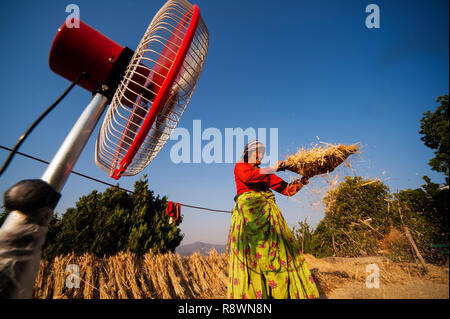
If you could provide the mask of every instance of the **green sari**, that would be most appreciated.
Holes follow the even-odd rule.
[[[231,226],[231,243],[228,290],[227,297],[231,299],[238,298],[260,299],[265,298],[287,299],[292,298],[302,299],[319,297],[318,290],[302,253],[295,243],[294,238],[275,202],[274,194],[270,191],[261,192],[251,191],[242,194],[238,197],[233,212]]]

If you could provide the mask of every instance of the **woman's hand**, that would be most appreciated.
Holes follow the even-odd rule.
[[[295,186],[295,193],[299,191],[303,186],[308,184],[309,182],[309,178],[303,176],[302,178],[298,179],[295,180],[292,184],[296,185]]]
[[[299,178],[300,183],[304,184],[302,185],[307,185],[309,182],[309,177],[307,177],[303,176],[300,180]]]
[[[270,167],[274,172],[283,171],[285,170],[284,163],[284,161],[278,161],[277,163]]]
[[[271,166],[270,165],[270,170],[274,172],[276,172],[278,170],[279,164],[280,163],[278,160],[278,162]]]
[[[286,165],[285,167],[286,163],[283,161],[278,161],[277,165],[278,164],[277,172],[278,171],[285,171],[286,169]]]
[[[304,185],[301,180],[303,179],[296,179],[288,185],[285,195],[290,196],[294,196]],[[306,183],[308,183],[307,179],[306,181],[305,179]]]

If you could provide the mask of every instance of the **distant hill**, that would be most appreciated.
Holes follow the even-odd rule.
[[[194,242],[194,243],[183,245],[177,247],[175,252],[181,255],[182,256],[188,256],[197,251],[201,253],[203,255],[209,255],[209,251],[213,249],[213,248],[220,254],[224,253],[226,250],[226,244],[220,245],[216,244],[212,244],[201,242]]]

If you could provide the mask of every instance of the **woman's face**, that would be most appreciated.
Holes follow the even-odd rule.
[[[264,156],[264,150],[260,150],[256,149],[256,150],[250,153],[249,152],[248,163],[257,165],[261,164],[261,162]]]

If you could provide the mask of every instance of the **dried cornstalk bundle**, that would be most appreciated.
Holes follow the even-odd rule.
[[[158,269],[159,268],[156,262],[156,256],[153,252],[149,252],[143,256],[142,266],[147,280],[148,285],[152,294],[152,298],[163,298],[162,291],[165,289],[162,287],[162,283],[157,279],[159,279],[157,275]]]
[[[51,285],[52,281],[48,279],[52,277],[52,274],[49,268],[49,262],[46,260],[41,260],[40,263],[39,271],[38,271],[33,290],[33,295],[32,293],[33,298],[40,298],[44,299],[48,297],[50,295],[49,282]]]
[[[158,254],[153,256],[153,261],[155,264],[155,269],[154,278],[158,281],[160,298],[165,299],[170,299],[174,298],[175,293],[172,284],[169,279],[167,268],[166,255]]]
[[[112,266],[113,270],[113,277],[117,286],[118,290],[118,298],[123,299],[128,299],[129,297],[130,288],[128,283],[126,279],[126,269],[124,264],[126,258],[126,254],[122,252],[118,254],[110,257],[109,260]]]
[[[142,290],[139,284],[138,285],[138,280],[137,278],[139,270],[140,272],[138,261],[133,254],[126,253],[124,260],[126,272],[125,272],[128,283],[134,299],[141,299],[143,298],[142,294]]]
[[[185,257],[171,253],[155,255],[149,252],[140,259],[136,259],[133,254],[123,253],[103,259],[86,254],[80,257],[72,255],[58,256],[51,262],[42,261],[34,289],[33,298],[94,298],[167,298],[226,298],[228,259],[228,254],[219,255],[213,250],[207,258],[198,253]],[[352,289],[358,285],[364,285],[367,277],[366,265],[376,263],[379,267],[380,281],[386,284],[390,284],[410,282],[416,284],[417,280],[428,281],[430,285],[440,284],[446,288],[445,292],[448,300],[448,268],[427,264],[428,272],[424,274],[421,266],[413,263],[393,263],[388,258],[380,256],[357,257],[353,258],[339,257],[316,258],[306,253],[305,258],[322,290],[321,294],[326,296],[341,287],[354,287],[344,289],[344,295],[353,298],[359,294]],[[69,264],[80,265],[80,288],[68,288],[65,281],[70,272],[65,272]],[[409,293],[406,298],[423,298],[423,294],[430,294],[422,289]],[[391,288],[394,297],[398,298],[396,292]]]
[[[357,153],[361,147],[356,144],[350,145],[342,145],[344,144],[335,145],[327,144],[327,146],[317,145],[308,150],[304,148],[299,149],[296,154],[291,155],[283,162],[282,167],[288,170],[309,178],[317,175],[329,173],[341,164],[351,155]]]
[[[52,299],[66,299],[68,298],[67,294],[70,288],[66,287],[66,279],[70,272],[66,272],[68,265],[73,264],[77,264],[74,254],[63,256],[57,256],[54,260],[52,264],[53,282],[53,290]],[[77,275],[72,270],[71,274]],[[76,278],[75,276],[71,278]]]
[[[101,259],[98,264],[99,268],[99,298],[102,299],[114,299],[114,297],[110,292],[111,289],[108,286],[108,275],[107,270],[108,264],[108,260],[103,260]]]
[[[175,260],[173,252],[169,252],[165,254],[166,258],[166,263],[167,263],[166,267],[168,276],[172,285],[175,294],[174,298],[187,298],[186,295],[185,290],[182,285],[181,281],[181,277],[177,275],[175,268]]]
[[[84,254],[78,261],[80,265],[80,275],[85,276],[82,279],[84,285],[84,289],[83,289],[81,294],[81,289],[75,290],[80,293],[77,297],[79,298],[92,299],[96,297],[98,293],[98,286],[97,282],[98,276],[98,262],[96,257],[88,254]]]

